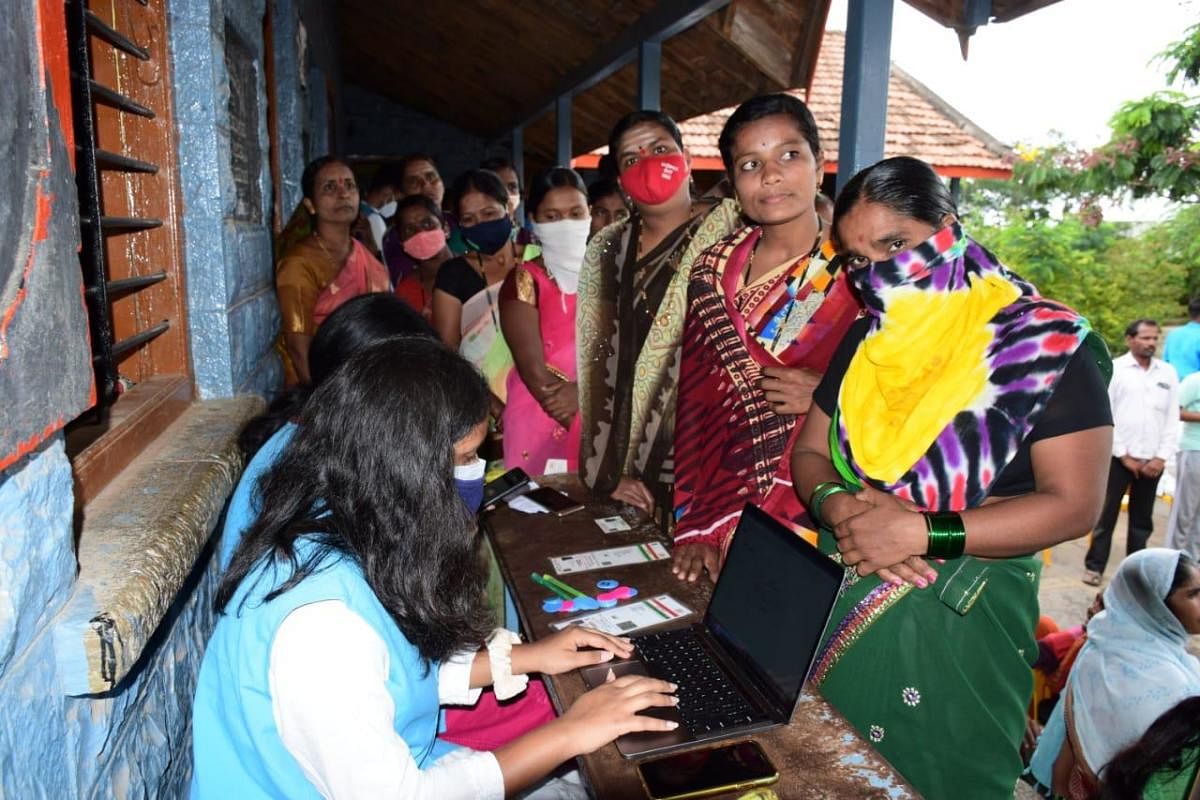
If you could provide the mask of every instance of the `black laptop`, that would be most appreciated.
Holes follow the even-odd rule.
[[[702,623],[631,637],[637,650],[634,659],[586,668],[582,676],[590,688],[603,683],[610,668],[616,675],[647,674],[677,683],[680,702],[677,708],[651,709],[641,713],[681,722],[672,732],[627,734],[616,741],[619,751],[627,758],[672,750],[704,741],[743,736],[790,721],[842,584],[845,569],[754,505],[746,504]]]

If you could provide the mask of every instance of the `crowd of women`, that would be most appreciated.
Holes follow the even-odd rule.
[[[816,124],[802,101],[781,93],[751,98],[732,114],[718,140],[730,197],[697,191],[679,127],[660,111],[635,111],[615,123],[608,144],[608,172],[588,186],[574,170],[557,166],[524,185],[509,161],[495,159],[454,179],[448,199],[433,157],[416,154],[374,177],[364,198],[349,164],[322,157],[304,171],[302,207],[281,238],[277,283],[289,391],[242,436],[252,460],[231,505],[219,557],[225,575],[194,705],[196,796],[501,797],[540,783],[560,765],[625,733],[670,725],[638,711],[675,702],[670,683],[623,677],[590,692],[556,718],[529,673],[552,674],[630,654],[629,641],[576,627],[529,645],[502,627],[503,591],[492,591],[474,516],[482,495],[485,452],[532,475],[575,471],[594,495],[636,507],[675,538],[674,569],[680,580],[716,579],[744,503],[756,503],[846,567],[847,579],[809,680],[925,798],[1010,798],[1026,764],[1021,754],[1037,649],[1039,550],[1088,533],[1101,508],[1112,441],[1108,352],[1082,316],[1040,293],[964,230],[950,191],[926,163],[900,156],[866,168],[840,189],[831,214],[821,193],[824,158]],[[1200,666],[1185,645],[1200,629],[1200,567],[1179,551],[1146,549],[1119,567],[1033,758],[1032,778],[1063,796],[1185,796],[1198,758]]]

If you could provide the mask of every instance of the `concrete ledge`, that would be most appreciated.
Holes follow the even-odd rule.
[[[261,411],[264,403],[256,395],[193,403],[156,441],[84,508],[78,552],[79,574],[74,591],[53,632],[62,691],[69,696],[110,692],[129,674],[179,592],[216,525],[243,466],[235,440],[245,421]]]

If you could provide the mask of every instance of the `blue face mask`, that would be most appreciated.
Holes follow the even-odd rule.
[[[456,466],[453,470],[458,493],[468,508],[474,513],[478,512],[483,498],[486,463],[483,459],[477,458],[472,464]]]
[[[479,223],[469,227],[462,227],[461,232],[467,245],[471,250],[488,255],[493,255],[509,242],[513,231],[513,222],[509,216],[505,215],[497,219]]]

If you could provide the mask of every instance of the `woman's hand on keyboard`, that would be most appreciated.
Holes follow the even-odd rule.
[[[614,678],[610,672],[608,682],[583,694],[558,721],[567,729],[579,755],[591,753],[626,733],[652,731],[661,732],[676,729],[679,723],[636,713],[650,707],[670,707],[678,704],[678,698],[673,694],[677,688],[675,684],[649,677],[630,675]]]
[[[620,658],[629,658],[633,653],[632,645],[627,638],[614,636],[584,627],[572,626],[536,642],[514,646],[512,652],[512,670],[515,675],[535,672],[552,675]]]

